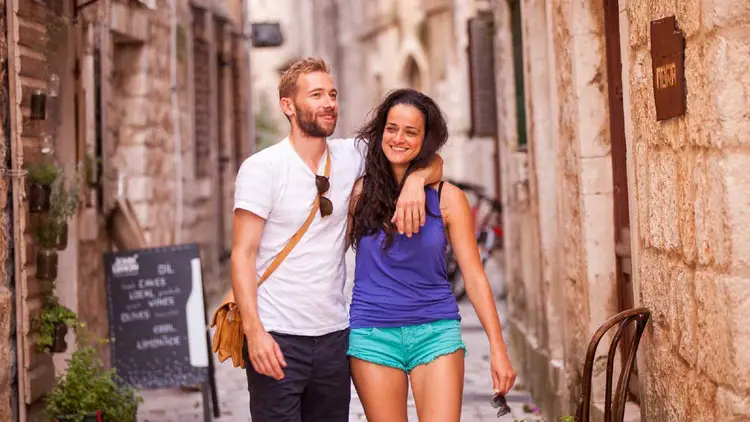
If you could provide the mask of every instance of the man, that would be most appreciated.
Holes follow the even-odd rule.
[[[326,140],[334,132],[338,114],[337,92],[326,63],[322,59],[308,58],[294,63],[282,76],[279,85],[280,106],[290,123],[290,135],[277,144],[249,157],[241,166],[236,179],[234,215],[234,243],[232,253],[232,285],[243,322],[246,344],[243,351],[246,367],[252,421],[257,422],[335,422],[348,420],[350,393],[349,363],[346,354],[348,343],[348,318],[343,291],[345,278],[346,221],[352,187],[364,170],[364,150],[353,140]],[[442,160],[438,159],[428,168],[414,172],[405,182],[394,219],[399,231],[410,236],[424,223],[424,185],[439,181],[442,174]],[[321,207],[305,234],[281,264],[261,286],[257,288],[257,279],[305,221],[319,192],[321,199]],[[329,186],[320,193],[316,185],[316,177],[324,174],[330,152]]]

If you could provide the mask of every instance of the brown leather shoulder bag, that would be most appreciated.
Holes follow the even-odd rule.
[[[230,289],[214,313],[210,326],[216,328],[213,338],[213,352],[218,354],[219,361],[224,362],[231,357],[234,367],[246,368],[242,353],[244,333],[241,315],[235,300],[233,289]],[[258,288],[281,263],[296,245],[310,226],[319,208],[320,200],[317,195],[311,210],[306,220],[302,226],[292,237],[288,243],[274,259],[258,281]],[[325,176],[330,177],[331,158],[328,151],[325,169]]]

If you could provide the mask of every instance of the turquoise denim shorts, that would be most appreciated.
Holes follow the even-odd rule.
[[[433,322],[417,325],[387,328],[359,328],[350,330],[349,343],[347,355],[366,361],[399,369],[409,373],[418,365],[430,363],[438,357],[462,350],[466,357],[466,347],[462,339],[460,324],[459,320],[439,320]]]

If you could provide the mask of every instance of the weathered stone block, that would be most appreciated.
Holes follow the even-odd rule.
[[[695,299],[694,271],[682,262],[673,260],[670,271],[671,292],[672,296],[670,312],[670,322],[672,338],[672,345],[675,351],[693,367],[697,361],[697,352],[696,345],[699,340],[696,336],[697,328],[697,319]]]
[[[128,178],[127,185],[127,197],[133,202],[147,201],[153,199],[152,183],[151,178],[147,176],[143,176],[133,175]]]
[[[677,156],[678,213],[678,224],[680,245],[682,254],[688,264],[694,262],[696,252],[695,235],[695,213],[694,206],[696,195],[696,188],[693,183],[694,175],[694,170],[696,163],[696,153],[688,149],[679,152]]]
[[[677,11],[676,0],[657,0],[650,2],[650,14],[649,19],[654,20],[661,19],[670,16],[676,15]]]
[[[730,28],[750,23],[750,3],[745,0],[731,0],[715,1],[704,0],[702,10],[703,24],[707,30],[712,31],[719,28]]]
[[[750,420],[750,396],[742,396],[724,387],[719,387],[716,392],[716,412],[715,417],[711,420],[731,422],[741,422]]]
[[[11,399],[12,391],[10,387],[13,375],[13,371],[11,367],[13,360],[13,352],[10,347],[11,328],[13,319],[15,318],[12,305],[13,297],[8,289],[4,286],[0,286],[0,403],[10,403]],[[4,405],[0,405],[0,420],[11,420],[10,410],[8,406]]]
[[[634,143],[634,157],[636,184],[636,191],[635,193],[638,216],[637,220],[638,224],[638,232],[643,248],[647,248],[651,246],[649,242],[650,238],[648,215],[649,215],[649,210],[648,206],[649,202],[648,188],[650,183],[648,178],[649,174],[648,169],[648,148],[645,142]]]
[[[736,269],[750,269],[750,152],[730,152],[725,155],[724,165],[729,224],[731,228],[732,258],[732,266]]]
[[[588,158],[581,158],[581,174],[580,181],[582,194],[610,194],[613,192],[612,169],[612,162],[610,154],[605,156]]]
[[[707,75],[710,84],[711,100],[709,104],[715,106],[719,121],[716,145],[735,145],[739,144],[750,145],[750,121],[746,114],[750,104],[747,88],[750,84],[750,75],[747,71],[750,66],[750,27],[714,35],[706,45],[705,55],[708,69]]]
[[[726,277],[721,280],[721,286],[727,300],[724,304],[728,314],[733,353],[732,365],[725,361],[724,366],[730,366],[735,375],[738,388],[745,389],[750,389],[750,278]]]
[[[145,229],[153,226],[153,222],[149,220],[149,204],[145,202],[141,202],[139,203],[133,203],[132,206],[135,216],[140,226]]]
[[[719,266],[725,266],[729,259],[729,237],[728,233],[724,178],[721,161],[721,156],[715,153],[701,153],[696,156],[696,165],[694,173],[694,183],[696,187],[695,212],[695,233],[698,263],[704,265],[715,264]]]
[[[611,147],[608,130],[608,118],[606,93],[606,70],[604,66],[604,50],[601,36],[594,33],[580,34],[574,38],[574,47],[576,64],[575,70],[575,91],[578,96],[578,116],[577,127],[580,157],[597,157],[609,154]]]
[[[666,250],[674,250],[678,248],[679,238],[677,210],[678,197],[677,180],[677,157],[672,149],[662,149],[651,152],[649,163],[649,222],[650,244],[654,247]]]
[[[129,175],[135,175],[146,174],[147,167],[146,148],[141,145],[121,145],[117,148],[116,155],[116,160],[121,167],[121,171],[125,171]]]
[[[685,385],[680,390],[684,390],[686,403],[685,410],[686,419],[669,419],[671,420],[680,421],[684,420],[689,421],[718,421],[722,419],[714,419],[715,409],[715,401],[717,389],[716,385],[704,375],[692,370],[687,378]]]
[[[122,125],[129,125],[135,127],[146,127],[152,122],[154,113],[155,104],[146,97],[138,97],[130,98],[123,106],[124,113],[121,121]]]
[[[710,100],[712,95],[707,73],[707,59],[704,55],[706,42],[702,39],[692,41],[687,43],[685,53],[685,82],[687,87],[686,104],[686,114],[682,119],[685,126],[683,135],[693,145],[705,147],[710,146],[719,138],[719,127],[715,108]]]
[[[655,0],[640,0],[636,1],[628,1],[628,16],[630,24],[629,42],[631,47],[640,47],[648,44],[650,32],[650,3]]]
[[[697,308],[697,336],[700,340],[697,344],[697,368],[711,379],[717,383],[732,384],[735,371],[728,362],[732,362],[732,343],[730,327],[731,316],[728,311],[726,305],[729,300],[716,275],[707,271],[697,271],[695,277],[695,292]]]
[[[701,0],[679,0],[677,3],[677,11],[676,16],[678,25],[685,33],[686,38],[690,39],[700,31],[701,27]]]
[[[687,394],[687,381],[689,377],[690,368],[668,348],[661,348],[652,344],[644,348],[645,360],[644,377],[645,393],[643,397],[643,404],[642,413],[645,421],[685,421],[686,408],[689,404]],[[652,341],[664,340],[666,339],[656,339],[651,335]]]
[[[651,323],[655,325],[666,326],[670,325],[669,311],[670,307],[670,287],[668,268],[668,262],[665,255],[653,249],[643,249],[640,261],[640,270],[639,274],[641,298],[642,304],[651,310]],[[668,338],[664,341],[669,342]]]

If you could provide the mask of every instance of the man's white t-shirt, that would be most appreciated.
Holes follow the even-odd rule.
[[[333,214],[322,219],[319,210],[305,234],[280,265],[258,289],[258,310],[262,324],[267,331],[304,336],[318,336],[347,328],[349,324],[343,291],[346,277],[345,254],[345,243],[348,208],[353,185],[364,173],[364,143],[350,139],[334,139],[327,142],[331,158],[330,190],[324,195],[333,202]],[[315,175],[293,148],[288,138],[247,158],[240,167],[236,180],[234,208],[247,210],[266,220],[259,246],[256,262],[257,278],[261,277],[274,258],[285,246],[307,218],[317,194]],[[324,175],[326,159],[325,153],[319,164],[317,175]]]

